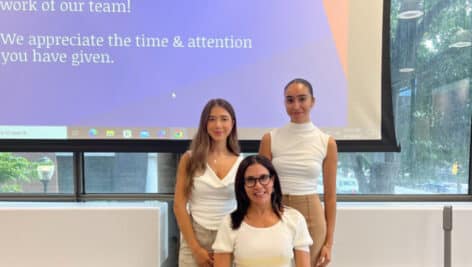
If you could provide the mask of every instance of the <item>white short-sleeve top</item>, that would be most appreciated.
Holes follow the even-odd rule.
[[[269,227],[263,228],[251,226],[243,221],[238,229],[233,230],[231,226],[231,219],[230,215],[225,217],[218,231],[216,239],[212,247],[215,253],[232,253],[234,257],[234,263],[236,267],[241,266],[248,267],[252,266],[257,267],[290,267],[294,256],[293,249],[309,252],[309,247],[313,242],[308,231],[305,219],[298,211],[292,208],[285,207],[282,217],[277,223]]]
[[[322,163],[326,156],[329,138],[329,135],[324,133],[312,123],[310,122],[301,124],[294,123],[290,123],[281,128],[276,129],[270,132],[271,140],[271,144],[272,162],[279,176],[283,194],[299,195],[316,194],[317,180],[322,172]]]

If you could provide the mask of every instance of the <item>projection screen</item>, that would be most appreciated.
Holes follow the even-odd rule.
[[[253,149],[264,133],[289,121],[284,109],[283,88],[292,78],[305,78],[313,84],[316,102],[312,115],[314,124],[337,139],[341,150],[344,146],[354,150],[364,150],[368,147],[386,151],[396,146],[391,107],[388,37],[390,1],[325,0],[259,1],[108,0],[104,1],[54,0],[0,1],[0,146],[6,148],[72,150],[101,147],[106,150],[155,150],[186,146],[195,133],[202,108],[210,98],[225,98],[235,107],[240,140]]]

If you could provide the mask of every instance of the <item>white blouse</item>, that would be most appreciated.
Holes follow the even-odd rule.
[[[224,216],[232,212],[236,207],[236,203],[234,189],[235,175],[242,158],[240,155],[224,178],[220,179],[210,166],[207,164],[205,171],[201,176],[194,177],[194,186],[192,189],[188,205],[189,211],[193,219],[200,225],[209,230],[217,230]]]

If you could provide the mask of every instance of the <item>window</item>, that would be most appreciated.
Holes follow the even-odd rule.
[[[0,152],[0,193],[22,193],[27,194],[36,193],[59,194],[71,194],[74,192],[73,183],[73,168],[72,153],[22,153]]]
[[[169,194],[174,192],[176,170],[178,162],[178,158],[176,154],[170,153],[85,153],[84,173],[85,179],[85,193],[158,193]]]
[[[435,0],[418,1],[420,9],[423,13],[420,17],[408,19],[399,19],[399,11],[403,4],[403,0],[391,0],[391,71],[395,119],[397,136],[402,149],[401,153],[348,153],[340,155],[339,166],[340,178],[345,173],[354,173],[354,177],[358,181],[360,194],[466,194],[468,190],[471,126],[471,107],[472,53],[471,48],[472,1],[468,0],[445,1]],[[469,33],[468,42],[457,45],[459,34],[464,31]]]

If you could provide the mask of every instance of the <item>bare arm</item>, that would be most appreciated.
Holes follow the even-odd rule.
[[[336,177],[338,157],[337,154],[337,146],[335,141],[331,136],[328,143],[327,155],[323,163],[323,172],[324,194],[324,206],[325,216],[327,227],[327,233],[325,241],[320,254],[319,261],[317,266],[326,266],[331,260],[331,250],[333,245],[334,239],[334,235],[336,216]]]
[[[272,160],[271,145],[271,138],[270,133],[266,133],[262,138],[259,149],[259,155],[263,156],[269,159],[270,160]]]
[[[296,267],[309,267],[310,265],[310,256],[309,252],[300,250],[294,250],[295,264]]]
[[[201,265],[211,261],[210,254],[202,247],[200,245],[194,233],[192,223],[186,207],[187,206],[188,198],[185,193],[185,187],[187,176],[186,167],[189,161],[190,152],[186,152],[182,157],[178,165],[176,181],[173,210],[180,230],[184,238],[192,251],[195,259],[199,265]]]
[[[215,253],[214,256],[215,262],[214,267],[230,267],[231,265],[231,263],[232,253]]]
[[[335,141],[331,136],[328,143],[328,148],[327,155],[323,163],[323,169],[324,191],[325,213],[326,220],[327,224],[327,236],[325,241],[325,245],[333,246],[334,238],[334,234],[336,215],[336,177],[338,157],[337,154],[337,146]]]

